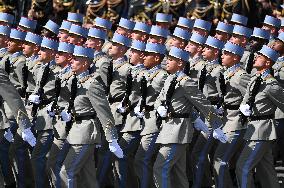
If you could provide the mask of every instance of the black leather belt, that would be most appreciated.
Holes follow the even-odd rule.
[[[147,105],[145,107],[145,111],[148,112],[155,110],[154,109],[154,105],[151,106]]]
[[[180,113],[170,112],[169,114],[169,118],[189,118],[190,117],[190,113]]]
[[[116,102],[121,102],[123,99],[123,97],[119,97],[115,98],[113,97],[109,97],[108,100],[110,104],[112,104]]]
[[[274,119],[275,117],[275,115],[273,114],[269,115],[257,116],[252,116],[248,117],[248,120],[251,121],[256,121],[263,120]]]
[[[74,120],[77,122],[77,121],[81,121],[86,120],[95,119],[96,118],[96,114],[90,114],[92,115],[87,115],[75,116]]]
[[[227,104],[223,105],[224,109],[229,110],[239,110],[240,105],[225,105]]]

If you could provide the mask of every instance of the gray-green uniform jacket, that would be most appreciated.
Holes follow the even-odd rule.
[[[189,77],[193,79],[194,81],[198,82],[200,76],[200,72],[202,69],[205,63],[205,61],[201,58],[203,57],[197,57],[195,58],[191,58],[189,59],[190,65]]]
[[[95,65],[96,70],[93,70],[97,72],[98,72],[102,79],[105,85],[107,85],[108,68],[110,64],[111,60],[109,56],[106,53],[102,52],[97,52],[96,54],[95,52],[95,56],[93,61]]]
[[[224,114],[224,125],[223,130],[225,133],[243,129],[247,128],[246,127],[241,125],[241,123],[239,107],[241,103],[246,92],[247,86],[250,81],[250,75],[248,74],[242,69],[240,64],[236,64],[225,71],[224,74],[226,86],[226,94],[224,97],[224,103],[225,107]]]
[[[163,88],[155,103],[155,109],[162,105],[162,101],[166,101],[166,97],[168,90],[173,78],[177,76],[177,83],[173,94],[170,101],[171,101],[169,108],[168,106],[169,113],[173,112],[175,113],[184,114],[190,112],[192,112],[192,107],[195,106],[199,110],[201,114],[207,118],[210,116],[213,116],[209,119],[209,123],[217,118],[217,116],[213,115],[214,109],[213,107],[202,92],[198,90],[196,82],[189,77],[182,73],[177,74],[179,75],[174,74],[169,76],[166,80]],[[168,118],[162,123],[162,127],[158,137],[156,143],[167,144],[177,143],[180,144],[190,143],[194,132],[191,120],[189,114],[188,118]],[[218,121],[221,122],[221,120]]]
[[[132,65],[129,63],[125,56],[116,60],[113,60],[113,80],[111,86],[110,84],[110,89],[109,98],[111,98],[120,101],[111,103],[111,109],[115,119],[115,125],[119,125],[123,123],[122,122],[123,116],[119,113],[117,113],[117,106],[119,105],[123,98],[126,90],[126,86],[127,76],[130,70]]]
[[[283,111],[284,109],[284,90],[276,79],[269,74],[265,77],[262,73],[263,80],[261,84],[257,94],[255,97],[255,101],[252,107],[252,116],[274,115],[276,109],[279,108]],[[247,124],[247,129],[244,138],[247,140],[275,140],[276,138],[275,123],[275,119],[264,119],[266,120],[249,121]],[[247,89],[246,93],[242,102],[242,104],[246,104],[249,98],[249,95],[252,90],[258,75],[254,75],[251,79]]]
[[[37,55],[33,55],[30,57],[26,58],[26,65],[28,68],[28,76],[27,81],[28,87],[26,91],[27,92],[32,93],[34,91],[36,84],[36,71],[40,66],[40,64],[38,62],[38,57]]]

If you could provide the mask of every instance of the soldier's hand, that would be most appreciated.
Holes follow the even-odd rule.
[[[72,118],[71,114],[64,110],[64,111],[61,112],[61,117],[63,121],[67,122],[71,121],[71,116]]]
[[[120,103],[117,107],[117,111],[122,114],[126,112],[126,108],[123,107],[122,103]]]
[[[40,104],[40,96],[38,95],[30,95],[28,99],[29,101],[30,102],[34,104]]]
[[[194,122],[194,128],[199,131],[203,131],[204,133],[209,134],[209,129],[205,123],[203,123],[205,122],[201,120],[199,116]]]
[[[54,117],[55,115],[55,113],[52,109],[52,105],[48,105],[47,108],[47,113],[48,113],[50,117]]]
[[[157,114],[158,112],[159,116],[163,118],[167,117],[167,108],[164,106],[159,106],[157,109]]]
[[[115,154],[118,158],[122,158],[124,157],[123,152],[121,148],[118,144],[116,139],[112,140],[109,142],[109,148],[111,152]]]
[[[5,131],[4,135],[5,139],[9,142],[14,142],[14,138],[12,133],[10,129],[10,128],[6,131]]]
[[[242,106],[241,104],[239,108],[240,110],[243,115],[249,117],[247,116],[251,116],[252,112],[251,113],[250,106],[247,104],[242,104]]]
[[[213,131],[213,137],[223,143],[225,143],[229,140],[228,139],[225,133],[219,128],[215,129]]]
[[[142,110],[140,113],[140,106],[137,106],[134,108],[134,112],[137,117],[141,119],[144,117],[144,113]]]
[[[31,128],[26,128],[28,129],[24,129],[22,133],[22,136],[23,140],[27,142],[33,147],[36,145],[36,139],[34,135],[31,131]]]

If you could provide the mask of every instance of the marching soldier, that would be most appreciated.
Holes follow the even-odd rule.
[[[222,114],[222,109],[221,105],[222,99],[221,85],[219,81],[221,74],[223,74],[223,67],[219,63],[220,50],[222,50],[223,46],[223,42],[213,37],[209,36],[206,40],[202,55],[204,60],[206,61],[200,73],[199,82],[199,88],[204,94],[211,103],[213,105],[214,105],[218,114]],[[209,153],[215,140],[213,138],[213,131],[210,132],[206,131],[202,131],[197,140],[192,152],[193,169],[194,175],[193,187],[210,186],[212,183],[210,169],[210,164],[207,156]],[[212,129],[210,124],[208,129]]]
[[[57,41],[58,40],[57,36],[59,33],[59,28],[60,26],[51,20],[50,20],[43,26],[43,30],[41,31],[41,35],[45,37],[50,38]]]
[[[232,158],[241,148],[243,141],[243,136],[246,128],[243,124],[243,120],[239,111],[239,107],[243,99],[248,84],[250,80],[250,76],[246,72],[239,63],[244,51],[244,49],[238,45],[228,42],[227,42],[223,48],[222,61],[222,65],[226,67],[226,71],[224,73],[224,78],[223,82],[225,93],[223,106],[224,108],[224,126],[222,129],[226,134],[228,138],[228,143],[218,143],[218,147],[216,149],[214,157],[214,171],[215,183],[216,187],[220,188],[225,187],[233,187],[233,185],[230,174],[229,167],[236,166],[229,164]]]
[[[172,75],[169,75],[161,92],[155,103],[155,107],[159,118],[165,119],[164,120],[161,125],[160,132],[156,141],[157,144],[160,144],[160,148],[154,166],[154,178],[156,187],[176,187],[185,188],[189,187],[186,172],[186,148],[191,141],[193,130],[191,126],[190,113],[193,105],[197,108],[215,128],[221,125],[221,120],[214,113],[214,109],[206,98],[198,88],[196,82],[192,80],[186,75],[183,72],[184,67],[189,58],[188,52],[182,50],[172,46],[167,59],[167,65],[166,70]]]
[[[98,17],[96,17],[96,19],[94,21],[93,27],[97,28],[98,29],[103,30],[109,34],[107,35],[112,34],[112,22],[109,20]],[[109,38],[107,38],[105,42],[103,47],[102,48],[102,52],[107,53],[108,50],[111,45],[111,41],[110,43]]]
[[[87,37],[88,31],[87,29],[78,25],[74,24],[72,24],[69,31],[68,38],[68,42],[74,45],[77,45],[82,46],[85,42]]]
[[[69,31],[71,27],[72,23],[68,21],[64,20],[63,21],[59,29],[58,37],[57,35],[59,41],[62,42],[68,42],[69,35]]]
[[[193,28],[194,22],[194,20],[182,17],[179,17],[179,19],[177,23],[177,26],[185,30],[186,30],[191,33]]]
[[[165,44],[166,41],[169,34],[169,31],[158,26],[154,25],[151,28],[149,35],[149,37],[147,41],[147,43],[154,43],[161,44]]]
[[[206,37],[209,35],[212,24],[213,23],[200,19],[196,19],[193,26],[192,32],[195,32]]]
[[[140,81],[141,85],[141,97],[138,103],[134,109],[136,116],[141,119],[141,140],[137,151],[135,157],[135,168],[137,175],[139,179],[139,183],[141,188],[152,187],[154,186],[153,173],[153,160],[158,149],[155,143],[159,132],[159,124],[157,124],[157,120],[153,105],[157,98],[161,90],[168,75],[165,70],[161,69],[161,63],[163,59],[166,52],[165,46],[161,44],[147,43],[145,51],[146,52],[144,61],[144,65],[146,68]]]
[[[170,26],[171,28],[172,18],[172,14],[157,13],[156,15],[155,22],[156,25],[167,30],[169,30]]]
[[[169,40],[168,42],[171,49],[171,47],[176,47],[182,49],[184,49],[186,46],[191,36],[191,32],[190,34],[189,32],[178,27],[176,27],[172,36]]]
[[[11,27],[13,25],[14,21],[14,16],[10,14],[6,13],[0,12],[0,25],[7,26]]]
[[[138,181],[136,173],[134,167],[133,169],[135,153],[139,145],[140,141],[141,123],[140,119],[136,117],[134,112],[133,107],[137,105],[141,95],[140,86],[141,72],[146,69],[143,64],[144,60],[145,54],[146,43],[140,42],[142,41],[133,40],[132,43],[129,56],[130,56],[129,62],[133,65],[130,72],[128,73],[126,83],[126,92],[123,100],[119,106],[118,111],[122,114],[128,114],[124,125],[121,130],[122,136],[119,143],[123,150],[124,158],[116,160],[116,167],[117,171],[119,171],[123,178],[123,185],[126,187],[138,187]]]
[[[84,15],[83,15],[79,13],[68,12],[67,21],[72,22],[70,23],[75,24],[81,26],[82,26],[84,19]]]
[[[201,71],[204,65],[204,61],[202,57],[202,51],[204,46],[203,46],[206,41],[206,37],[203,36],[197,33],[192,33],[192,35],[187,46],[186,46],[185,50],[189,52],[190,54],[189,63],[190,61],[190,67],[189,72],[186,72],[190,78],[198,82],[200,74]]]
[[[264,29],[270,32],[270,41],[274,39],[278,34],[278,31],[280,27],[281,23],[281,21],[277,18],[267,15],[266,15],[264,20],[263,22],[262,29]]]
[[[247,73],[252,74],[256,71],[254,70],[253,69],[253,63],[255,55],[255,53],[261,49],[263,45],[264,45],[268,44],[270,36],[270,33],[266,30],[258,28],[254,28],[253,32],[249,40],[249,43],[247,47],[246,53],[249,52],[249,54],[245,62],[244,67]]]
[[[231,18],[229,22],[233,25],[238,25],[247,27],[245,26],[247,26],[248,18],[245,16],[235,13],[233,13]]]
[[[266,46],[262,46],[264,47],[259,51],[254,63],[254,68],[257,68],[257,73],[252,77],[248,86],[242,103],[239,108],[242,114],[247,117],[247,121],[245,125],[247,129],[244,136],[246,143],[239,157],[236,167],[236,173],[239,187],[253,187],[253,169],[257,167],[257,174],[264,178],[260,179],[261,186],[264,187],[280,187],[279,186],[275,170],[273,165],[272,148],[273,141],[277,138],[276,136],[274,114],[277,107],[283,111],[283,105],[284,103],[283,98],[284,90],[270,73],[270,69],[277,59],[279,55],[277,52]]]
[[[46,168],[52,185],[59,188],[61,187],[60,170],[62,166],[64,160],[70,147],[69,143],[66,140],[67,135],[65,130],[66,128],[66,124],[60,117],[60,112],[64,107],[68,105],[68,102],[70,97],[70,93],[68,87],[68,83],[69,79],[72,75],[71,68],[71,64],[74,47],[74,45],[63,42],[60,42],[57,51],[58,51],[55,57],[56,63],[60,68],[59,74],[55,77],[55,97],[52,103],[48,107],[49,114],[51,119],[52,118],[56,120],[51,123],[53,123],[54,137],[53,143],[50,149],[47,161]]]
[[[52,101],[55,96],[55,79],[58,72],[60,68],[56,66],[55,57],[55,50],[57,50],[58,43],[50,39],[44,37],[41,43],[41,48],[39,52],[39,61],[41,62],[41,66],[38,70],[37,78],[36,82],[36,86],[33,93],[29,97],[29,101],[32,106],[31,115],[33,117],[34,125],[34,129],[37,134],[37,143],[34,148],[32,152],[31,158],[32,164],[35,180],[35,187],[44,187],[48,186],[48,181],[46,171],[46,156],[49,151],[51,146],[53,142],[53,123],[52,125],[53,118],[50,117],[48,107],[47,105],[52,102]]]
[[[30,19],[25,17],[21,17],[21,18],[17,27],[17,29],[25,32],[34,32],[36,29],[37,25],[37,21],[35,20]]]
[[[215,30],[216,32],[214,36],[216,38],[224,42],[226,42],[230,39],[232,32],[234,28],[234,26],[223,22],[218,22],[218,24]]]
[[[106,136],[106,138],[109,143],[110,150],[115,153],[119,157],[124,157],[121,149],[117,143],[117,134],[114,125],[114,121],[104,119],[107,114],[103,115],[96,111],[93,107],[93,105],[97,107],[103,105],[107,105],[103,109],[110,111],[106,101],[105,92],[102,88],[103,83],[97,74],[93,78],[100,82],[94,87],[100,87],[97,89],[88,91],[92,84],[93,79],[88,70],[94,56],[92,49],[84,48],[77,45],[74,49],[72,64],[72,71],[74,72],[74,76],[69,80],[68,85],[69,83],[70,99],[68,105],[61,113],[61,117],[66,123],[70,122],[71,124],[67,131],[67,140],[70,145],[68,152],[60,172],[63,187],[97,187],[95,167],[95,162],[93,158],[93,152],[95,147],[95,143],[100,143],[99,123],[96,119],[97,114],[102,123]],[[91,93],[95,91],[99,92],[96,95]],[[97,100],[99,96],[102,101]],[[97,96],[91,98],[88,96]]]
[[[248,28],[243,26],[237,25],[235,25],[233,30],[232,35],[229,41],[235,44],[239,45],[244,48],[245,48],[247,44],[252,33],[251,29]],[[248,57],[249,57],[250,52],[245,50],[243,56],[240,61],[243,68],[245,66],[245,62],[246,62]]]
[[[115,33],[117,33],[121,35],[123,35],[129,38],[131,37],[131,34],[133,29],[135,25],[135,22],[132,21],[124,18],[121,18],[118,25],[117,29],[116,29]]]
[[[147,23],[140,22],[136,22],[131,35],[132,40],[138,40],[144,42],[146,42],[148,40],[150,31],[151,30],[151,26],[146,24]]]

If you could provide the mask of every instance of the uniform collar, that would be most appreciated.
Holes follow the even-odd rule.
[[[148,70],[148,73],[152,74],[153,73],[160,69],[161,69],[161,65],[159,65],[161,64],[157,65],[154,67]]]
[[[278,58],[276,62],[284,62],[284,56],[282,56]]]
[[[78,75],[77,76],[78,79],[81,79],[89,75],[89,70],[87,70],[83,72]]]
[[[0,48],[0,52],[3,53],[7,52],[7,48]]]
[[[56,65],[56,64],[55,60],[51,60],[49,63],[49,68],[50,67]],[[46,67],[48,64],[48,63],[46,63],[41,65],[44,67]]]
[[[113,61],[113,63],[120,64],[126,61],[126,56],[122,56],[124,57],[121,57]]]
[[[182,76],[187,75],[182,71],[177,71],[175,74],[176,77],[179,78],[184,77]]]
[[[102,51],[95,51],[94,54],[94,58],[96,58],[96,57],[101,55],[104,54]]]
[[[212,65],[219,64],[219,63],[218,59],[214,59],[216,60],[208,61],[207,62],[208,65]]]
[[[26,61],[33,61],[38,58],[38,55],[33,55],[31,56],[26,58]]]
[[[189,61],[191,65],[194,65],[202,59],[202,57],[201,56],[197,56],[197,57],[190,58]]]
[[[64,74],[70,71],[71,69],[71,65],[69,65],[65,66],[61,71],[61,74]]]
[[[270,77],[270,71],[271,70],[267,69],[261,73],[261,78],[264,79],[266,79],[269,75]]]
[[[135,68],[145,68],[144,64],[138,64],[133,67]]]
[[[20,56],[21,54],[22,56],[22,52],[17,52],[13,53],[10,57],[11,59],[12,57],[12,59]]]
[[[238,63],[228,68],[227,69],[224,73],[225,78],[228,78],[232,76],[239,70],[241,66],[240,63]]]

